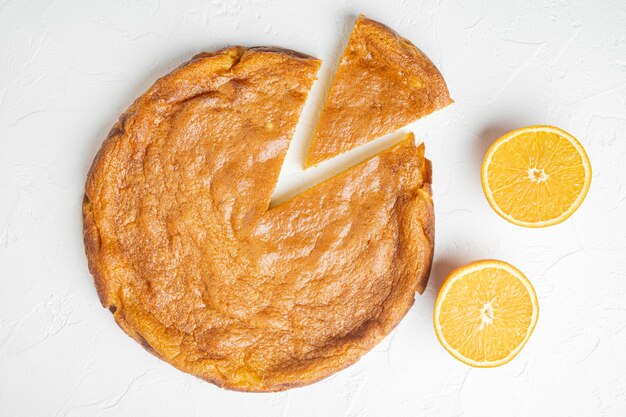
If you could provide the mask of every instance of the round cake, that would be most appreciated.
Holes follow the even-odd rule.
[[[318,69],[319,60],[295,52],[273,48],[233,47],[199,55],[159,80],[124,113],[103,144],[88,175],[83,210],[86,254],[102,304],[110,310],[120,327],[152,353],[181,370],[229,389],[248,391],[277,391],[314,382],[354,363],[396,326],[414,302],[414,293],[425,289],[433,254],[434,220],[430,186],[430,163],[424,157],[424,146],[416,147],[412,134],[399,144],[271,209],[270,199],[301,110]]]

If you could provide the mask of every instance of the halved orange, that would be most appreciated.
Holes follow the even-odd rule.
[[[505,364],[516,356],[528,340],[537,322],[539,310],[537,297],[532,285],[522,272],[508,263],[496,260],[480,260],[454,270],[447,278],[440,289],[435,305],[433,320],[436,334],[440,342],[449,353],[459,360],[473,367],[495,367]]]
[[[551,126],[530,126],[507,133],[497,140],[488,150],[482,163],[481,176],[483,190],[490,205],[500,216],[514,224],[527,227],[544,227],[560,223],[570,217],[582,203],[589,189],[592,173],[590,162],[583,147],[576,138],[561,129]]]

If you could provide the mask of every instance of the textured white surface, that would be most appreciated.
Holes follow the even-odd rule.
[[[605,1],[353,1],[222,0],[204,1],[42,1],[0,0],[0,416],[320,416],[626,416],[626,93],[626,4],[623,0]],[[392,335],[355,365],[323,382],[279,394],[245,394],[225,391],[180,372],[145,352],[116,326],[109,312],[100,306],[83,254],[80,206],[85,176],[97,149],[120,113],[155,80],[198,52],[233,44],[282,46],[309,53],[326,61],[306,114],[313,113],[358,12],[390,25],[425,51],[443,72],[457,104],[411,126],[433,160],[437,229],[436,256],[430,286]],[[579,211],[565,223],[544,230],[523,229],[506,223],[489,208],[480,188],[479,167],[487,146],[503,132],[537,122],[558,125],[578,137],[587,150],[595,171],[590,192]],[[442,278],[456,265],[486,257],[507,260],[525,272],[537,288],[541,311],[538,325],[527,346],[512,363],[497,369],[471,369],[449,356],[437,342],[431,322],[434,298]],[[292,192],[303,180],[297,178],[307,120],[303,121],[283,173],[282,192]]]

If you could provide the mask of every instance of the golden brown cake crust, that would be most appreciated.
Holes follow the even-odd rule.
[[[157,356],[184,371],[229,389],[248,391],[277,391],[317,381],[355,362],[392,330],[412,305],[415,291],[425,290],[433,253],[434,220],[430,187],[430,168],[422,146],[416,148],[412,135],[398,145],[276,207],[268,209],[270,198],[302,107],[320,63],[316,59],[281,49],[235,47],[200,55],[164,77],[135,102],[112,129],[97,156],[88,177],[83,208],[86,254],[102,304],[111,310],[121,328]]]
[[[452,103],[446,84],[441,74],[427,56],[411,43],[383,24],[360,15],[356,22],[333,82],[305,163],[308,168],[371,140],[400,128]]]

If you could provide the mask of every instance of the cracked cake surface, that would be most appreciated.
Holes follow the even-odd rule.
[[[88,175],[83,211],[86,254],[102,304],[110,310],[119,326],[151,352],[181,370],[230,389],[246,391],[277,391],[314,382],[354,363],[396,326],[414,302],[414,293],[424,291],[432,261],[434,232],[430,162],[424,158],[424,146],[416,146],[412,134],[395,146],[270,209],[270,199],[301,110],[319,67],[318,59],[283,49],[233,47],[198,56],[159,80],[124,113],[103,144]]]

